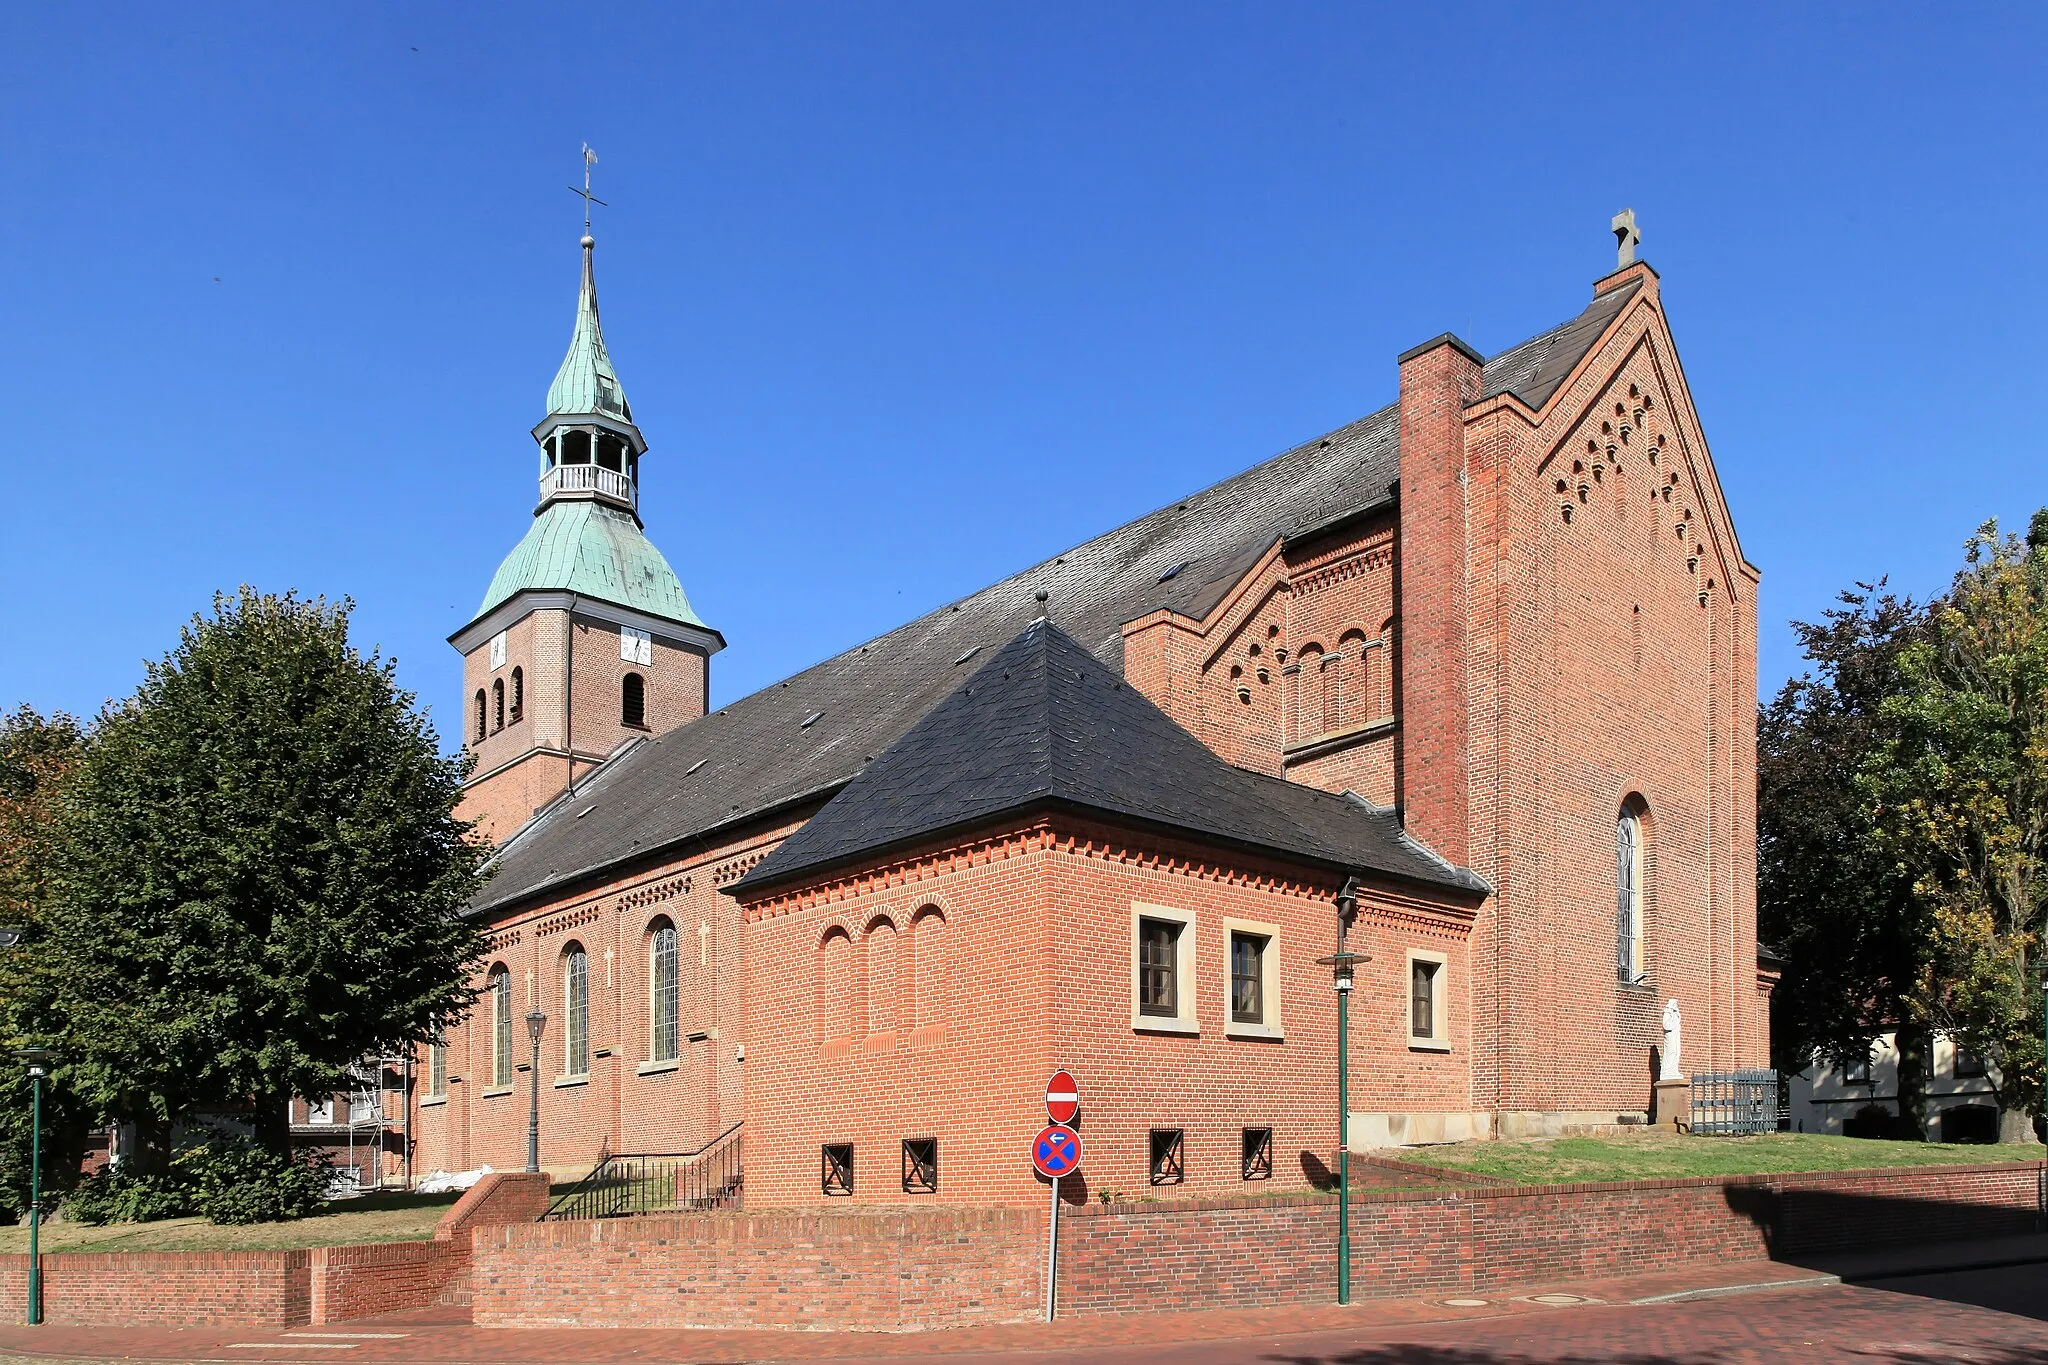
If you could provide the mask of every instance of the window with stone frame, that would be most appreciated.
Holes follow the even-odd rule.
[[[1233,930],[1230,935],[1230,1006],[1232,1023],[1261,1024],[1266,1023],[1265,992],[1265,957],[1270,940],[1267,936]]]
[[[680,1039],[680,986],[681,970],[678,935],[672,922],[663,917],[652,924],[648,938],[650,982],[650,1040],[648,1060],[652,1062],[670,1062],[678,1059]]]
[[[1179,945],[1184,926],[1177,922],[1163,919],[1141,918],[1139,926],[1139,1011],[1141,1015],[1164,1018],[1176,1017],[1180,1014]]]

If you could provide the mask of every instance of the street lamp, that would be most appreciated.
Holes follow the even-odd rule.
[[[1346,945],[1347,930],[1357,911],[1358,878],[1350,877],[1336,898],[1338,917],[1338,942],[1336,954],[1317,962],[1331,967],[1337,1000],[1337,1078],[1339,1125],[1337,1152],[1337,1186],[1339,1197],[1339,1220],[1337,1250],[1337,1303],[1350,1303],[1351,1260],[1348,1197],[1348,1002],[1355,983],[1355,965],[1370,958],[1351,952]]]
[[[29,1047],[16,1050],[14,1056],[26,1066],[33,1088],[32,1125],[32,1171],[29,1232],[29,1267],[27,1291],[27,1323],[38,1326],[43,1320],[42,1273],[39,1244],[40,1210],[40,1128],[43,1081],[56,1054],[47,1048]]]
[[[526,1020],[531,1043],[530,1096],[527,1172],[539,1172],[539,1135],[538,1084],[540,1068],[540,1046],[547,1020],[546,1014],[537,1008],[528,1013]]]

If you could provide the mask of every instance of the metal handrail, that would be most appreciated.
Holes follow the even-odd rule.
[[[743,1195],[742,1120],[693,1153],[619,1153],[604,1158],[550,1206],[543,1220],[556,1221],[640,1216],[663,1213],[740,1207]]]

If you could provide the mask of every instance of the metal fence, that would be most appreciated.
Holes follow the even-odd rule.
[[[1765,1069],[1714,1073],[1696,1073],[1690,1078],[1691,1132],[1702,1135],[1739,1135],[1774,1132],[1779,1128],[1780,1078],[1775,1070]]]
[[[546,1220],[598,1219],[740,1207],[743,1191],[742,1135],[738,1124],[698,1151],[685,1154],[620,1154],[607,1157],[553,1203],[545,1215]]]

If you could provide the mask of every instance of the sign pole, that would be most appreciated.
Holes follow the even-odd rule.
[[[1049,1223],[1045,1300],[1045,1321],[1050,1322],[1054,1321],[1056,1305],[1056,1269],[1060,1178],[1055,1176],[1050,1179],[1051,1203]]]

